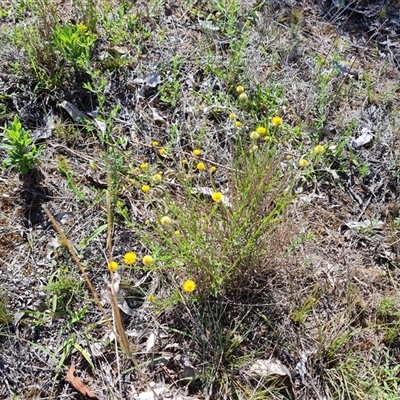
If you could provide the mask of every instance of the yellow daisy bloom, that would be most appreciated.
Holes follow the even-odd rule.
[[[223,199],[223,194],[220,192],[214,192],[212,195],[212,197],[213,201],[218,203],[222,201]]]
[[[111,272],[115,272],[118,268],[118,263],[115,261],[111,261],[108,263],[108,267]]]
[[[162,178],[161,174],[158,173],[153,176],[153,181],[156,183],[160,183],[162,179]]]
[[[183,290],[188,293],[192,293],[195,290],[196,286],[195,282],[192,280],[186,280],[183,284]]]
[[[299,162],[299,166],[302,168],[304,168],[308,166],[309,162],[305,159],[301,159]]]
[[[172,223],[172,219],[168,216],[163,216],[160,220],[161,225],[164,225],[162,226],[168,225]]]
[[[145,193],[149,193],[151,188],[150,187],[149,185],[143,185],[141,188],[141,190]]]
[[[262,126],[260,126],[256,128],[256,132],[261,135],[267,134],[266,133],[266,128]]]
[[[244,87],[242,85],[238,85],[236,89],[237,93],[242,94],[244,91]]]
[[[320,144],[318,145],[314,148],[314,152],[317,154],[321,154],[324,153],[325,150],[323,145]]]
[[[134,252],[127,252],[124,257],[124,263],[128,265],[131,265],[135,263],[136,261],[137,256],[136,255]]]
[[[150,266],[153,262],[153,257],[149,255],[147,255],[143,257],[142,261],[145,266]]]
[[[205,169],[206,168],[204,163],[203,162],[199,162],[196,167],[198,171],[199,170],[200,171],[204,171]]]
[[[260,136],[260,134],[256,131],[252,131],[250,134],[250,138],[253,140],[258,140]]]
[[[281,117],[279,116],[274,116],[271,121],[272,125],[277,126],[281,125],[283,121]]]

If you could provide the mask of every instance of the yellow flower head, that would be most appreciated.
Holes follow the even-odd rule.
[[[223,202],[223,194],[220,192],[214,192],[212,195],[212,200],[217,203],[221,202],[222,200]]]
[[[166,226],[166,225],[170,225],[172,223],[172,219],[168,216],[163,216],[160,220],[161,225]]]
[[[266,141],[272,140],[271,139],[271,137],[267,135],[264,137],[265,142]]]
[[[162,179],[162,178],[161,174],[158,173],[153,176],[153,181],[156,183],[160,183]]]
[[[247,94],[243,92],[243,93],[240,94],[239,97],[240,100],[243,101],[247,100],[248,98]]]
[[[148,301],[150,302],[154,302],[155,298],[156,297],[152,294],[151,293],[148,297]]]
[[[243,125],[241,121],[236,121],[235,124],[235,126],[239,128],[243,126],[241,125]]]
[[[146,170],[148,168],[148,164],[146,163],[142,163],[140,166],[140,167],[142,170]]]
[[[143,185],[141,188],[141,190],[145,193],[149,193],[151,188],[150,187],[149,185]]]
[[[288,160],[289,160],[293,157],[291,155],[287,155],[286,158]]]
[[[153,141],[152,144],[152,146],[158,146],[159,144],[159,142],[157,141]]]
[[[85,32],[87,28],[86,27],[83,23],[79,23],[76,25],[79,31],[81,32]]]
[[[260,135],[262,135],[266,134],[266,128],[262,126],[260,126],[256,128],[256,132]]]
[[[136,261],[137,256],[136,255],[134,252],[127,252],[124,257],[124,263],[128,265],[131,265],[135,263]]]
[[[308,166],[309,162],[305,159],[301,159],[299,162],[299,166],[302,168],[304,168]]]
[[[161,148],[159,151],[159,154],[162,156],[166,154],[166,152],[165,148]]]
[[[195,282],[192,280],[186,280],[183,284],[183,290],[188,293],[192,293],[195,290],[196,286]]]
[[[283,121],[281,117],[279,116],[274,116],[271,121],[272,125],[277,126],[281,125]]]
[[[175,236],[179,236],[180,235],[180,231],[179,230],[175,230],[174,233]]]
[[[317,154],[321,154],[324,153],[325,149],[324,149],[323,145],[320,144],[318,145],[314,148],[314,152]]]
[[[199,162],[196,167],[198,171],[199,170],[200,171],[204,171],[205,169],[205,164],[203,162]]]
[[[211,166],[209,169],[211,173],[213,173],[218,169],[214,166]]]
[[[236,115],[234,113],[230,113],[229,116],[229,117],[231,120],[235,120],[236,119]]]
[[[201,150],[197,149],[194,149],[193,152],[194,157],[195,156],[199,156],[201,154]]]
[[[108,267],[111,272],[115,272],[118,268],[118,263],[115,261],[111,261],[108,263]]]
[[[256,131],[252,131],[250,134],[250,138],[253,140],[258,140],[260,136],[260,134]]]
[[[238,85],[236,89],[237,93],[242,94],[244,91],[244,87],[242,85]]]
[[[147,255],[143,257],[142,261],[145,266],[150,266],[153,262],[153,257],[149,255]]]

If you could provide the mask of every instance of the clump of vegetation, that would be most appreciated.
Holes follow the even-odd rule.
[[[1,266],[0,323],[0,365],[32,365],[32,369],[4,368],[0,398],[43,398],[78,395],[103,398],[169,397],[238,399],[398,399],[399,306],[397,276],[399,263],[398,148],[399,107],[395,102],[399,78],[391,49],[397,38],[372,20],[363,34],[363,51],[354,52],[354,32],[341,35],[343,20],[363,15],[339,4],[334,12],[324,3],[291,7],[273,2],[218,0],[209,2],[103,1],[99,5],[91,0],[59,4],[53,0],[15,1],[0,10],[0,64],[8,73],[0,76],[0,123],[3,127],[0,154],[4,167],[0,176],[0,262]],[[42,176],[20,190],[18,174],[28,177],[39,165]],[[54,115],[54,122],[40,138],[46,115]],[[35,144],[30,131],[44,143]]]
[[[1,144],[1,148],[5,149],[9,156],[3,161],[4,165],[14,167],[17,172],[24,175],[31,171],[36,165],[40,163],[40,155],[45,145],[36,146],[33,142],[33,139],[30,137],[29,132],[23,128],[18,116],[16,115],[12,123],[10,123],[8,128],[4,128],[4,132],[3,136],[5,143]]]

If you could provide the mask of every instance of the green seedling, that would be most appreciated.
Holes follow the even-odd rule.
[[[26,174],[32,170],[40,161],[40,154],[44,148],[44,144],[38,147],[34,144],[32,139],[29,135],[29,131],[27,131],[23,128],[18,116],[16,115],[13,121],[9,126],[10,127],[4,129],[4,134],[2,135],[5,140],[5,143],[0,144],[0,148],[7,149],[8,156],[4,161],[4,165],[14,167],[18,173]]]
[[[66,24],[56,26],[52,43],[54,48],[61,52],[64,56],[75,68],[79,68],[87,72],[90,72],[90,61],[91,51],[97,39],[97,35],[89,30],[84,24],[74,24],[68,23]]]

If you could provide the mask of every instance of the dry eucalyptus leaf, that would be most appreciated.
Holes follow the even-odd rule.
[[[286,376],[290,377],[291,376],[290,372],[287,367],[284,366],[279,360],[275,359],[270,359],[266,360],[260,359],[261,360],[256,360],[249,370],[249,374],[255,377],[259,377],[282,376]]]
[[[50,137],[55,126],[54,121],[54,116],[52,112],[51,112],[45,116],[45,127],[43,128],[36,129],[35,131],[31,133],[31,136],[34,142],[35,143],[40,140],[48,139]]]
[[[108,283],[109,290],[113,293],[115,293],[117,301],[118,307],[121,310],[126,314],[130,316],[134,316],[136,312],[132,309],[131,309],[121,293],[120,292],[120,277],[117,271],[114,275],[114,281],[113,290],[111,290],[111,283]]]
[[[153,116],[153,119],[155,123],[159,126],[161,125],[165,125],[167,122],[165,120],[158,112],[155,108],[151,108]]]
[[[351,144],[354,149],[358,149],[367,144],[373,139],[373,135],[365,128],[363,128],[361,132],[361,134],[357,139],[353,139],[351,143]]]
[[[73,104],[69,102],[64,100],[58,105],[68,112],[69,116],[70,115],[74,122],[80,122],[78,121],[82,119],[86,119],[90,118],[83,112],[76,108]]]
[[[148,391],[140,393],[137,398],[139,400],[158,400],[162,397],[160,395],[165,391],[165,387],[164,386],[159,388],[154,388],[153,391]]]
[[[344,226],[350,229],[362,229],[368,228],[376,230],[376,229],[379,230],[384,228],[386,224],[382,221],[378,220],[372,221],[368,219],[359,222],[355,221],[350,221],[344,224]]]
[[[100,400],[100,398],[87,388],[87,387],[79,378],[74,375],[75,369],[75,365],[71,364],[70,368],[65,378],[65,380],[71,384],[82,396],[87,397],[91,399],[95,399]]]
[[[147,340],[146,345],[146,352],[148,352],[154,347],[156,340],[157,336],[156,333],[152,332],[151,332]]]

